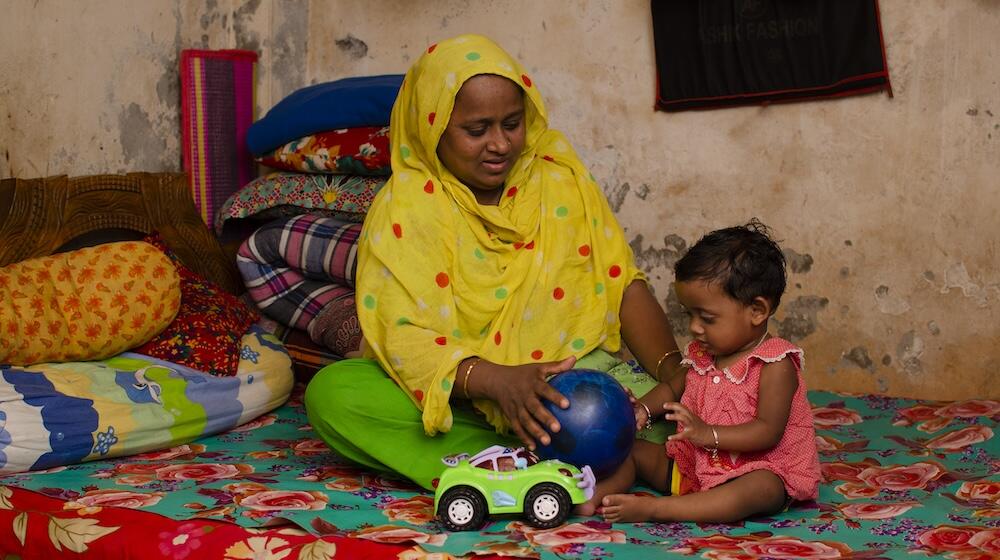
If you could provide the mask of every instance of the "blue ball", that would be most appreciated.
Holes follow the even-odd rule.
[[[567,398],[570,404],[569,408],[561,409],[554,403],[545,401],[545,405],[561,424],[560,432],[551,434],[552,440],[549,445],[537,447],[537,455],[544,459],[558,459],[579,467],[589,465],[598,479],[608,476],[626,459],[631,450],[636,434],[634,410],[627,393],[616,379],[601,371],[585,369],[573,369],[553,376],[548,382]]]

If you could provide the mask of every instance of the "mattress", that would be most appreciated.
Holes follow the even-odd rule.
[[[231,377],[215,377],[178,364],[139,354],[126,352],[102,361],[36,364],[28,367],[0,366],[0,473],[45,469],[70,464],[129,455],[168,448],[231,429],[280,406],[288,397],[293,385],[291,363],[286,351],[277,339],[254,325],[241,339],[238,374]]]

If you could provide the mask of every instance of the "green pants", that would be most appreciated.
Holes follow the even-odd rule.
[[[318,372],[308,385],[305,396],[305,405],[309,421],[320,438],[339,454],[355,462],[375,470],[397,473],[428,489],[433,489],[433,483],[446,467],[441,460],[444,456],[462,452],[474,454],[489,446],[498,444],[515,447],[523,445],[516,437],[498,434],[468,403],[461,401],[452,405],[453,423],[451,431],[431,437],[426,435],[423,428],[422,413],[375,361],[367,359],[350,359],[331,364]],[[645,373],[634,373],[629,366],[600,351],[595,351],[578,362],[576,367],[606,370],[639,396],[655,385],[655,381]],[[659,442],[664,441],[668,432],[666,425],[661,421],[653,430],[640,432],[640,437]]]

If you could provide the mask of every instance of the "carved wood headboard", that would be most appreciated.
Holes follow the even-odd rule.
[[[187,267],[231,293],[237,294],[244,291],[241,279],[233,261],[202,221],[191,197],[186,175],[169,173],[131,173],[126,175],[99,175],[74,178],[59,176],[36,179],[5,179],[0,182],[0,266],[35,257],[48,255],[80,236],[101,230],[122,229],[146,234],[156,231]]]

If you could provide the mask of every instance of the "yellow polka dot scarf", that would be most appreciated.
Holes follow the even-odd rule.
[[[620,348],[619,310],[624,289],[640,275],[621,230],[601,190],[561,133],[548,129],[545,108],[533,80],[520,65],[492,41],[482,36],[464,35],[431,46],[409,70],[391,114],[392,177],[373,202],[362,230],[357,285],[358,314],[369,352],[423,411],[424,430],[430,435],[449,430],[453,421],[448,399],[455,386],[459,361],[472,356],[507,365],[560,360],[572,355],[579,357],[598,347],[614,352]],[[479,206],[472,192],[449,172],[435,154],[438,141],[447,126],[456,94],[466,80],[482,73],[506,77],[525,90],[526,143],[506,182],[499,206]],[[498,430],[505,431],[508,423],[494,403],[482,400],[475,405]]]

